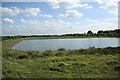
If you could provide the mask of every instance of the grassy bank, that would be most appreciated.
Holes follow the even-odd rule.
[[[3,59],[2,57],[3,65],[3,77],[6,78],[118,78],[118,72],[120,69],[120,60],[118,59],[120,47],[116,47],[98,48],[81,49],[75,50],[66,50],[61,48],[61,49],[53,51],[49,50],[43,51],[27,51],[15,50],[11,49],[12,46],[19,42],[23,40],[40,39],[46,39],[44,38],[16,38],[18,39],[13,39],[3,40]]]

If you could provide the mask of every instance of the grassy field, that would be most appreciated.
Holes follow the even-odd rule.
[[[3,68],[2,70],[3,78],[118,78],[118,76],[120,69],[120,61],[118,58],[120,50],[120,47],[116,47],[98,48],[81,49],[77,50],[66,50],[62,48],[54,51],[49,50],[43,51],[27,51],[15,50],[11,49],[12,46],[21,41],[24,40],[37,39],[35,38],[20,38],[16,39],[13,39],[3,40],[2,44],[3,44],[2,50],[3,50],[2,56],[2,60]],[[43,38],[38,38],[41,39],[45,39]]]

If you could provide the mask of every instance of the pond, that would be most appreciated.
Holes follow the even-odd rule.
[[[34,40],[26,40],[16,44],[17,45],[13,46],[13,49],[20,50],[56,50],[60,48],[65,48],[67,50],[86,48],[93,47],[98,48],[111,47],[115,47],[119,46],[118,43],[118,39],[120,38],[75,38],[71,39],[50,39]]]

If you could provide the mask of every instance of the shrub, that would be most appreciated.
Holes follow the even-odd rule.
[[[80,54],[84,54],[86,50],[84,49],[80,49],[78,50]]]
[[[66,49],[64,48],[59,48],[58,51],[64,51]]]
[[[91,47],[88,48],[90,49],[94,49],[96,47],[93,46]]]
[[[57,66],[60,67],[67,65],[68,64],[66,64],[63,62],[62,62]]]
[[[116,60],[111,60],[106,62],[108,66],[109,65],[115,65],[120,64],[120,62]]]
[[[80,64],[78,62],[75,62],[71,64],[75,66],[78,65]]]
[[[57,56],[63,56],[67,54],[63,51],[59,51],[54,55]]]
[[[26,55],[20,55],[15,59],[21,59],[28,58],[28,56]]]
[[[43,56],[53,56],[54,55],[52,51],[50,50],[45,50],[47,51],[43,52]]]
[[[115,68],[114,66],[114,71],[120,71],[120,66],[116,66]]]
[[[59,67],[55,68],[52,67],[48,69],[52,71],[57,71],[61,72],[61,69]]]

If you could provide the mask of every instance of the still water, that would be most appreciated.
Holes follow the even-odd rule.
[[[72,39],[52,39],[36,40],[26,40],[16,44],[17,45],[13,46],[13,49],[22,50],[56,50],[60,48],[64,48],[68,50],[71,49],[71,50],[74,49],[88,48],[91,47],[102,48],[112,46],[110,47],[114,47],[118,46],[118,39],[120,38],[76,38],[78,39],[74,38]]]

